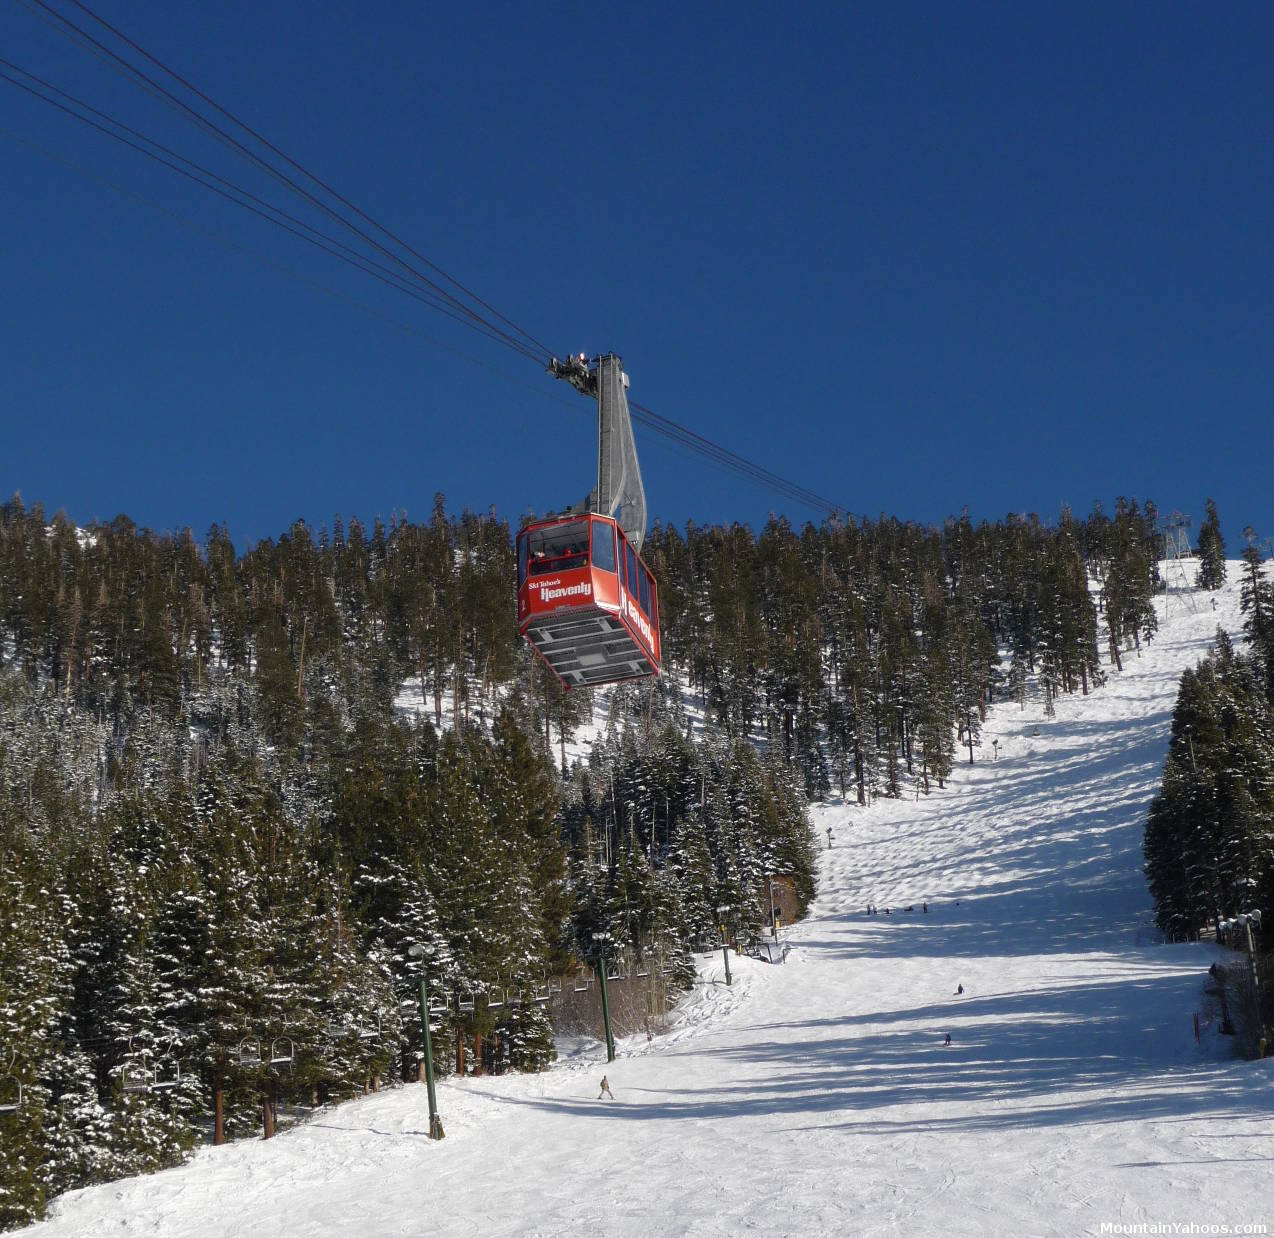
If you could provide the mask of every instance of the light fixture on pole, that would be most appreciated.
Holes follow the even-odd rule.
[[[615,1060],[615,1043],[610,1018],[607,983],[608,957],[608,946],[613,936],[607,931],[592,932],[595,951],[602,1003],[604,1027],[608,1063]]]
[[[433,1066],[429,1007],[430,1003],[426,967],[422,961],[419,988],[419,1004],[424,1040],[424,1054],[429,1112],[429,1138],[437,1140],[444,1138],[444,1131],[437,1109],[435,1085]],[[426,953],[424,945],[416,944],[408,948],[409,957],[423,959]]]

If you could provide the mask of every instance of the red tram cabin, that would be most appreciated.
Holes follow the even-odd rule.
[[[600,514],[559,516],[529,524],[517,536],[519,629],[566,688],[591,686],[658,675],[660,668],[657,589],[654,579],[615,520]]]

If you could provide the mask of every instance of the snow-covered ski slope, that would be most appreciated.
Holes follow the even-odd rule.
[[[1160,1225],[1140,1232],[1246,1232],[1274,1220],[1274,1063],[1237,1063],[1210,1027],[1196,1046],[1192,1029],[1213,947],[1155,944],[1139,851],[1145,811],[1159,781],[1179,674],[1203,654],[1218,624],[1239,629],[1237,586],[1192,613],[1170,604],[1156,642],[1089,697],[1059,701],[1054,719],[1010,705],[992,711],[977,758],[926,799],[816,808],[818,837],[835,829],[813,915],[790,933],[793,950],[785,967],[732,958],[735,986],[722,984],[720,955],[703,958],[700,981],[668,1037],[621,1043],[619,1060],[607,1068],[597,1044],[581,1046],[545,1075],[448,1082],[438,1089],[447,1140],[429,1142],[425,1088],[413,1085],[339,1107],[274,1140],[205,1150],[183,1169],[76,1193],[57,1204],[53,1220],[28,1232],[44,1235],[164,1235],[172,1238],[442,1235],[1097,1235],[1107,1226]],[[605,1072],[616,1099],[596,1099]],[[869,900],[892,914],[867,917]]]

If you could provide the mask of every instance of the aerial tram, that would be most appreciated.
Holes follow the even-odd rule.
[[[629,384],[619,357],[609,353],[589,363],[583,354],[560,361],[554,357],[548,370],[586,395],[597,399],[599,412],[598,486],[582,503],[566,512],[527,524],[516,537],[519,630],[566,689],[654,677],[661,673],[657,586],[640,555],[646,527],[646,505],[625,392]]]

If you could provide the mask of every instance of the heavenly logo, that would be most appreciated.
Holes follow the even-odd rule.
[[[626,594],[624,600],[624,607],[626,615],[637,625],[648,645],[653,645],[651,627],[647,621],[633,605],[630,596]]]
[[[582,582],[581,583],[565,587],[547,587],[541,586],[541,598],[544,602],[566,597],[591,596],[591,582]]]

